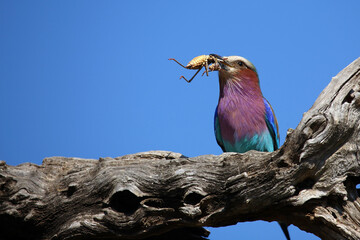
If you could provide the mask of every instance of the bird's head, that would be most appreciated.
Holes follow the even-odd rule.
[[[219,62],[220,66],[219,73],[219,77],[222,79],[226,79],[230,78],[231,79],[235,78],[244,79],[244,78],[248,79],[250,78],[255,80],[255,78],[258,83],[258,78],[257,71],[254,65],[248,60],[243,57],[239,56],[232,56],[222,57],[218,55],[214,54],[210,54],[220,60]]]

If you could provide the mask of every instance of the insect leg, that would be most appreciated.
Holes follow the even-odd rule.
[[[183,65],[175,59],[174,58],[170,58],[167,60],[173,60],[174,61],[184,68],[188,68],[187,67]]]
[[[209,70],[208,69],[209,65],[208,67],[208,61],[205,62],[205,67],[206,75],[209,76],[208,73]]]
[[[180,80],[182,78],[189,83],[193,80],[195,76],[199,73],[202,68],[203,67],[199,68],[199,69],[190,80],[188,80],[183,76],[180,77]]]

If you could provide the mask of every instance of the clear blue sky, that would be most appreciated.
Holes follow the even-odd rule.
[[[274,107],[280,126],[281,143],[283,142],[288,128],[295,128],[306,111],[310,108],[321,91],[338,72],[358,57],[360,52],[360,1],[137,1],[35,1],[0,1],[0,159],[11,165],[27,162],[41,164],[43,158],[51,156],[69,156],[87,158],[112,157],[149,150],[167,150],[179,152],[189,157],[206,154],[221,154],[221,149],[217,146],[213,132],[213,115],[218,97],[217,73],[211,73],[209,77],[197,77],[191,84],[179,79],[180,75],[191,76],[194,71],[184,69],[166,59],[173,57],[184,63],[201,54],[240,55],[252,61],[258,70],[263,93]],[[284,239],[277,223],[257,222],[212,230],[211,239]],[[291,226],[290,231],[293,240],[319,238]]]

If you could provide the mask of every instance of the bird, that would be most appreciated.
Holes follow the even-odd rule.
[[[258,73],[254,65],[248,60],[240,56],[234,56],[222,57],[216,54],[210,54],[221,60],[218,70],[220,92],[214,118],[214,129],[216,140],[218,144],[224,152],[233,152],[244,153],[250,150],[255,150],[265,152],[270,152],[278,150],[280,143],[278,123],[271,105],[264,97],[260,88]],[[287,224],[279,222],[287,240],[290,240]]]

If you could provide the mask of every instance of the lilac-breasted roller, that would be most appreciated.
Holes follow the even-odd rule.
[[[264,98],[260,88],[258,75],[255,66],[248,60],[242,57],[238,56],[221,57],[215,54],[211,54],[227,63],[223,65],[220,61],[219,78],[220,92],[218,104],[215,111],[214,126],[215,134],[217,142],[224,152],[236,152],[243,153],[252,150],[267,152],[271,152],[279,148],[279,139],[278,124],[273,110],[269,102]],[[288,240],[290,239],[286,224],[280,223],[282,229]]]

